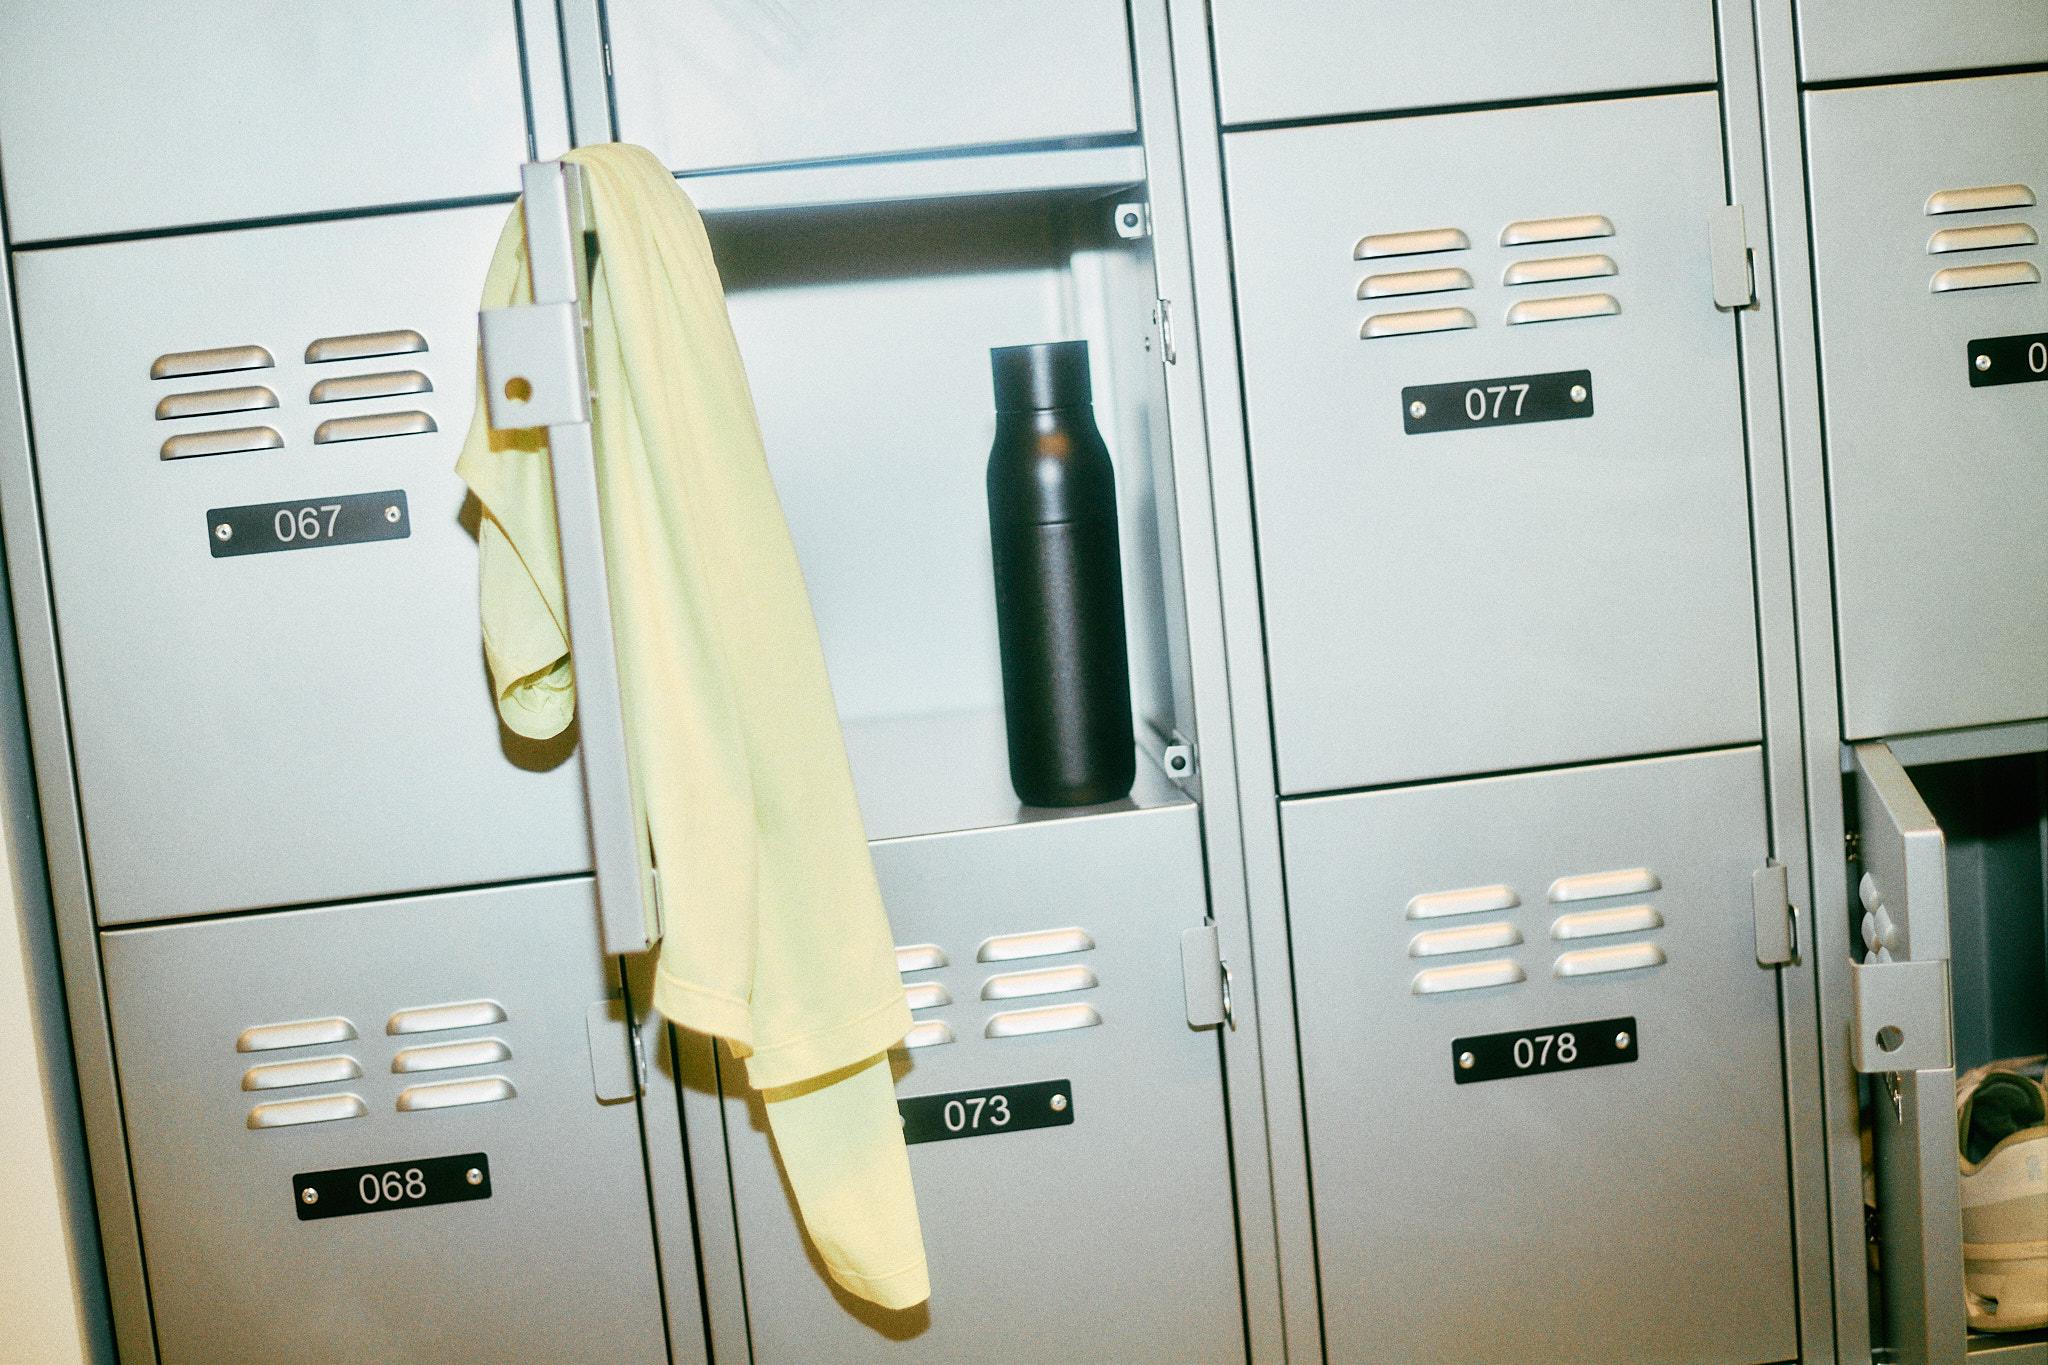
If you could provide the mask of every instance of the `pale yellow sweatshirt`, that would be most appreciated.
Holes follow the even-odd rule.
[[[671,175],[644,148],[606,143],[567,154],[585,173],[600,247],[591,293],[597,466],[632,769],[661,874],[664,922],[653,1006],[675,1024],[726,1039],[763,1095],[776,1147],[812,1240],[835,1279],[849,1291],[892,1309],[928,1298],[927,1268],[886,1052],[911,1022],[865,839],[809,600],[764,456],[756,416],[701,219]],[[575,699],[545,433],[491,430],[481,397],[457,470],[481,502],[481,621],[486,654],[504,723],[523,736],[548,737],[570,724]],[[530,300],[522,217],[515,207],[487,273],[484,308]]]

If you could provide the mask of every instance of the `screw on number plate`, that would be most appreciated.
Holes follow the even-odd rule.
[[[385,510],[385,519],[389,522],[395,524],[400,520],[401,514],[400,509],[395,506],[388,506]]]
[[[319,1196],[316,1188],[308,1187],[303,1189],[300,1196],[303,1203],[310,1206],[317,1203]]]
[[[231,525],[223,523],[215,525],[214,534],[217,539],[223,542],[230,540],[233,533]]]
[[[1460,1053],[1457,1060],[1460,1069],[1470,1070],[1475,1066],[1476,1062],[1474,1054],[1468,1050]]]
[[[1620,1050],[1627,1050],[1631,1043],[1631,1037],[1629,1033],[1625,1031],[1617,1032],[1615,1039],[1616,1048]]]
[[[1427,412],[1426,404],[1419,400],[1413,400],[1409,405],[1408,411],[1411,418],[1419,419],[1425,416]]]
[[[1981,372],[1987,371],[1991,368],[1992,360],[1989,354],[1980,354],[1975,357],[1974,365],[1976,369]]]
[[[473,1186],[480,1185],[483,1179],[483,1175],[480,1169],[472,1167],[466,1171],[465,1176],[467,1183]]]
[[[1054,1094],[1050,1100],[1050,1106],[1054,1112],[1064,1112],[1068,1106],[1068,1097],[1063,1094]]]
[[[1587,400],[1588,392],[1585,386],[1576,384],[1571,387],[1569,394],[1571,401],[1581,403]]]

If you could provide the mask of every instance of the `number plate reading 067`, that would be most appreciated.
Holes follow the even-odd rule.
[[[1591,371],[1569,371],[1406,387],[1401,393],[1405,431],[1408,435],[1590,417],[1594,410]]]
[[[287,502],[212,509],[207,512],[207,532],[212,555],[217,558],[409,537],[409,514],[404,491],[373,492]]]
[[[301,1221],[491,1198],[491,1185],[488,1157],[477,1153],[299,1174],[292,1177],[294,1206]]]
[[[900,1098],[899,1105],[906,1143],[918,1143],[1072,1124],[1074,1120],[1073,1089],[1066,1079],[988,1089]]]
[[[1460,1084],[1634,1062],[1639,1055],[1639,1038],[1635,1018],[1625,1017],[1455,1039],[1452,1044],[1452,1070],[1455,1081]]]
[[[2001,386],[2010,384],[2048,382],[2048,332],[1972,340],[1968,345],[1969,366],[1968,375],[1971,387]]]

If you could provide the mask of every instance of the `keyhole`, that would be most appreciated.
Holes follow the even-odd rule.
[[[1884,1052],[1894,1052],[1903,1044],[1903,1032],[1895,1026],[1887,1025],[1879,1030],[1876,1036],[1877,1043]]]
[[[512,402],[525,403],[532,397],[533,389],[531,383],[522,376],[514,376],[506,381],[504,388],[505,397]]]

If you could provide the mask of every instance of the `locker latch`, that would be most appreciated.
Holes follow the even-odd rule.
[[[1740,204],[1716,207],[1710,214],[1710,239],[1713,297],[1716,308],[1728,312],[1756,306],[1753,255],[1748,237],[1744,212]]]
[[[1752,883],[1756,961],[1763,966],[1786,965],[1798,960],[1797,911],[1790,901],[1787,868],[1774,859],[1753,873]]]
[[[1161,356],[1165,364],[1171,365],[1177,363],[1177,351],[1174,336],[1170,299],[1158,298],[1155,302],[1153,319],[1158,335]]]
[[[1221,957],[1219,935],[1215,922],[1211,921],[1183,932],[1182,955],[1187,1021],[1191,1027],[1202,1028],[1224,1025],[1235,1028],[1228,967]]]
[[[1859,1073],[1882,1073],[1943,1069],[1952,1065],[1949,1013],[1949,980],[1946,960],[1927,961],[1851,962],[1855,1034],[1852,1040],[1852,1059]]]

